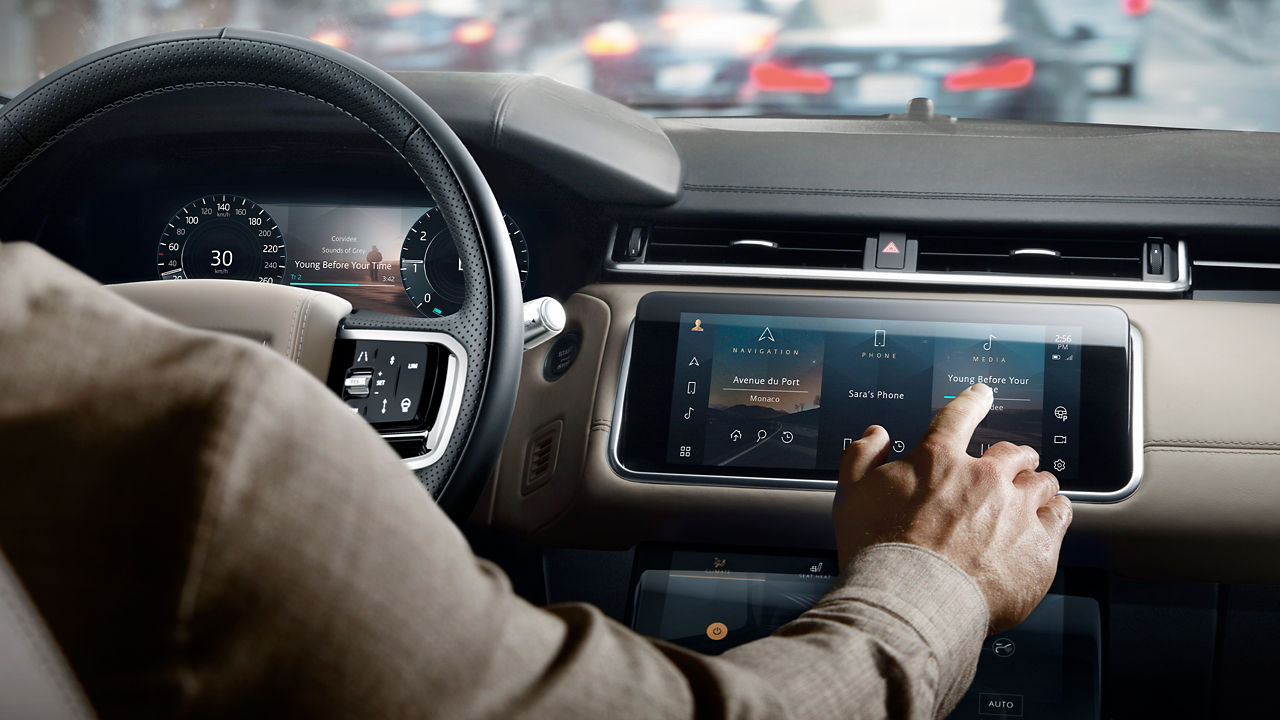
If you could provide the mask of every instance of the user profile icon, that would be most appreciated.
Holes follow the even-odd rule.
[[[702,326],[701,319],[699,318],[695,320],[694,326],[691,329],[692,332],[703,332],[704,328]]]

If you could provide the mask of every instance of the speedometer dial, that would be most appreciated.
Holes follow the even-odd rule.
[[[401,278],[409,299],[425,316],[442,316],[452,314],[460,308],[465,295],[462,267],[453,239],[438,208],[431,208],[412,226],[403,243],[400,255]],[[521,230],[509,215],[503,215],[514,250],[522,286],[527,282],[529,267],[529,251]]]
[[[211,195],[193,201],[174,214],[163,232],[157,251],[157,266],[160,279],[210,278],[246,280],[267,283],[282,283],[286,265],[285,243],[277,224],[263,208],[244,198],[232,195]]]

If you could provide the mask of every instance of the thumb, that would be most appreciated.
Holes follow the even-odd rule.
[[[890,436],[884,428],[873,424],[864,433],[860,439],[849,444],[845,449],[841,459],[839,483],[843,485],[861,480],[866,474],[883,463],[888,454],[890,443]]]

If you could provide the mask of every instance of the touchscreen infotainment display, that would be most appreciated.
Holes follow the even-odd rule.
[[[1081,327],[982,323],[958,323],[684,313],[675,361],[677,381],[671,396],[675,410],[669,426],[668,458],[672,463],[694,465],[836,469],[843,448],[872,423],[886,427],[891,439],[890,459],[899,457],[922,436],[933,413],[977,381],[990,385],[997,399],[987,420],[975,435],[970,449],[976,455],[1002,439],[1049,452],[1051,465],[1064,474],[1076,465],[1080,370],[1075,344],[1083,339]]]
[[[1090,489],[1126,486],[1132,474],[1129,438],[1128,322],[1122,311],[1110,307],[985,303],[860,300],[667,294],[647,297],[637,319],[630,360],[621,460],[629,468],[662,472],[668,477],[810,479],[834,479],[843,449],[873,423],[884,427],[890,435],[889,461],[905,457],[922,438],[934,414],[964,389],[978,382],[991,386],[996,400],[967,449],[975,457],[1000,440],[1031,446],[1041,454],[1041,469],[1053,471],[1065,488]]]

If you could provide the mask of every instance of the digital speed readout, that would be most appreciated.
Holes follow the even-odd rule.
[[[189,203],[172,216],[162,233],[157,250],[157,270],[161,279],[213,278],[245,280],[266,283],[283,283],[286,264],[286,252],[284,238],[275,220],[260,206],[242,197],[222,194],[206,196]]]

